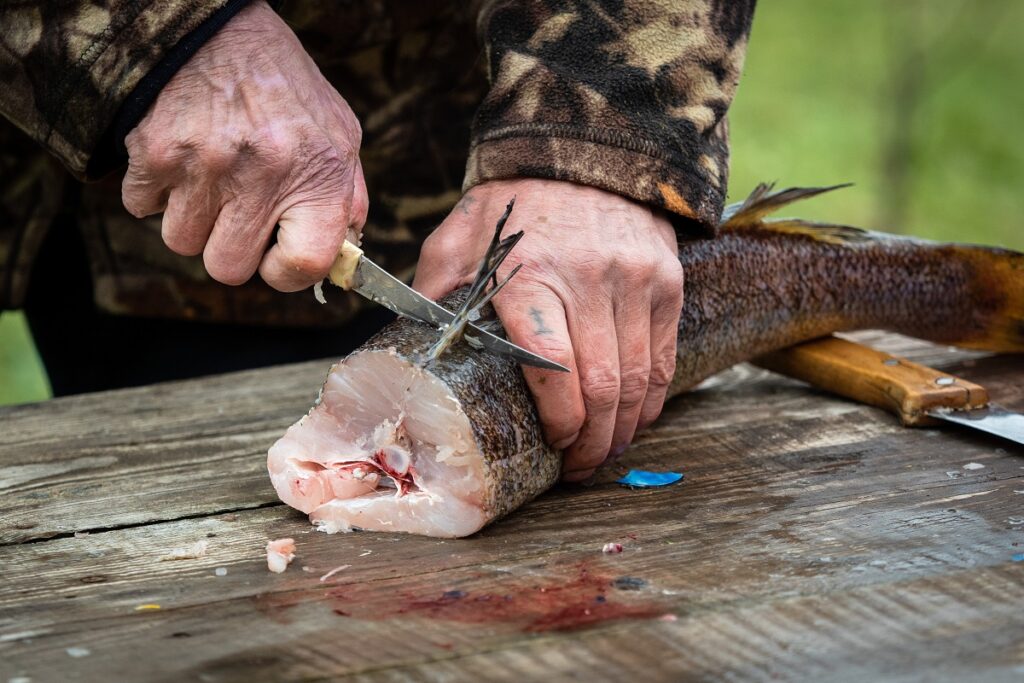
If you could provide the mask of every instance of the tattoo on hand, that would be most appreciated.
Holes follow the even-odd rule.
[[[535,335],[548,335],[553,334],[553,330],[550,329],[545,325],[541,311],[536,308],[532,307],[528,310],[535,323]]]

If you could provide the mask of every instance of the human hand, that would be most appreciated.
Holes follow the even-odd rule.
[[[570,374],[528,367],[522,368],[535,400],[548,442],[564,451],[563,478],[572,482],[586,479],[611,454],[618,455],[632,440],[637,429],[647,426],[659,415],[675,368],[677,328],[683,301],[683,272],[677,257],[677,239],[668,219],[645,206],[601,190],[560,181],[524,179],[488,182],[472,188],[424,244],[413,287],[434,299],[472,280],[493,234],[495,222],[513,195],[517,201],[505,232],[526,231],[499,271],[499,279],[520,263],[523,267],[494,299],[495,308],[512,342],[570,368]]]
[[[366,219],[368,199],[358,154],[361,137],[360,125],[346,102],[323,77],[294,34],[263,0],[258,0],[238,13],[173,76],[138,126],[124,140],[131,159],[121,188],[124,207],[138,218],[163,211],[162,236],[169,249],[184,255],[202,254],[206,270],[215,280],[234,285],[245,283],[257,269],[268,285],[285,292],[306,288],[325,277],[346,237],[355,243]],[[280,225],[274,246],[267,250],[276,225]]]

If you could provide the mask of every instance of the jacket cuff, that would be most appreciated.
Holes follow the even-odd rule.
[[[701,148],[694,148],[684,159],[668,157],[655,143],[612,129],[585,128],[558,124],[527,124],[489,131],[472,141],[463,191],[489,180],[529,177],[568,181],[609,191],[666,210],[680,236],[714,236],[724,206],[728,167],[727,124],[723,121],[713,135],[701,137]]]
[[[88,162],[85,174],[88,179],[101,177],[124,163],[129,157],[123,140],[145,115],[163,88],[184,64],[218,31],[241,10],[249,4],[252,0],[229,0],[218,8],[197,26],[173,45],[155,65],[135,86],[121,104],[111,122],[107,127]]]
[[[70,27],[58,27],[57,31],[79,31],[84,37],[73,53],[51,54],[53,50],[45,50],[34,60],[22,60],[28,78],[46,84],[31,104],[13,112],[11,118],[57,156],[77,177],[84,177],[91,158],[101,137],[113,121],[125,97],[162,58],[172,48],[225,4],[225,0],[173,0],[143,3],[118,0],[92,12],[69,18]]]

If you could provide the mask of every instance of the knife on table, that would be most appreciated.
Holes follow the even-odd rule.
[[[783,349],[755,359],[753,363],[766,369],[803,381],[830,392],[894,412],[905,426],[932,426],[939,422],[950,422],[996,435],[1024,445],[1024,415],[1012,412],[990,402],[987,391],[977,384],[841,338],[830,336]]]
[[[455,318],[455,314],[421,294],[390,274],[364,255],[360,248],[346,240],[327,277],[334,284],[346,290],[351,290],[401,315],[441,328],[449,324]],[[491,352],[509,356],[523,364],[545,369],[569,372],[568,368],[529,351],[470,322],[467,326],[473,339],[484,349]]]

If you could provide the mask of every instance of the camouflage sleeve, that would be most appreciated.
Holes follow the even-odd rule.
[[[740,77],[755,0],[484,0],[477,23],[485,46],[491,87],[475,118],[464,189],[487,180],[515,177],[538,177],[567,180],[608,190],[668,210],[677,225],[713,232],[724,205],[728,169],[727,112]]]
[[[170,0],[158,2],[139,2],[135,0],[25,0],[0,4],[0,83],[0,113],[61,159],[76,174],[83,177],[97,146],[116,118],[121,107],[138,85],[179,43],[227,5],[231,0]]]

